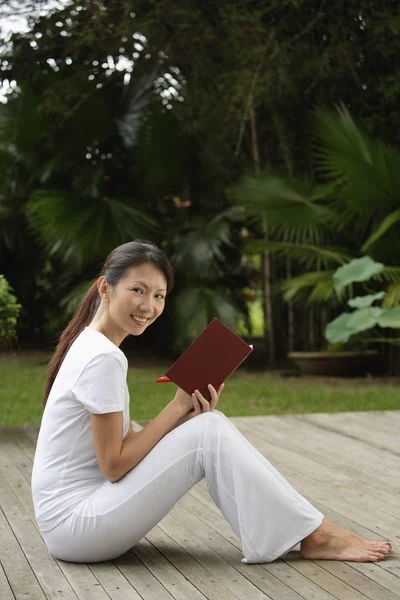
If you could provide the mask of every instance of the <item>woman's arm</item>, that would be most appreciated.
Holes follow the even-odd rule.
[[[197,390],[193,397],[178,389],[174,399],[149,423],[140,431],[135,433],[131,427],[124,439],[122,439],[123,423],[123,412],[101,414],[91,414],[91,429],[100,469],[106,479],[112,482],[116,482],[141,461],[162,438],[170,431],[187,420],[201,413],[214,409],[223,386],[217,391],[211,386],[211,402],[207,401]]]
[[[177,407],[170,402],[142,431],[135,433],[129,433],[122,441],[123,413],[119,412],[103,414],[90,414],[92,434],[100,469],[106,479],[115,483],[144,458],[165,434],[172,429],[182,416]]]

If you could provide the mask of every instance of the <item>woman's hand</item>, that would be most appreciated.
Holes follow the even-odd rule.
[[[210,392],[211,397],[210,402],[206,400],[199,390],[194,390],[196,391],[192,394],[193,410],[193,415],[191,411],[191,416],[196,416],[201,413],[206,412],[213,411],[215,408],[219,399],[219,397],[222,392],[224,388],[224,382],[219,386],[218,391],[210,384],[207,386]]]
[[[173,404],[178,407],[178,410],[181,415],[181,417],[174,427],[182,424],[188,420],[204,412],[214,411],[220,395],[224,388],[224,382],[219,387],[217,392],[211,384],[208,385],[211,397],[210,401],[207,401],[201,393],[197,389],[191,396],[185,392],[179,387],[171,404]]]

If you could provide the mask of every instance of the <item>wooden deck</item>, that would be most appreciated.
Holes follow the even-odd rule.
[[[178,503],[171,513],[136,546],[117,560],[108,563],[85,565],[57,561],[48,553],[35,524],[29,484],[37,427],[0,429],[0,600],[76,599],[87,600],[169,600],[227,600],[232,599],[263,600],[400,600],[400,564],[398,550],[400,543],[400,411],[381,412],[236,418],[232,420],[248,438],[287,478],[291,483],[333,521],[369,539],[392,539],[394,551],[392,558],[378,564],[365,564],[330,561],[304,561],[295,551],[275,563],[260,565],[242,565],[239,541],[208,495],[204,483],[198,485]]]

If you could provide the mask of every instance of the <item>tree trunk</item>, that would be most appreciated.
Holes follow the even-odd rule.
[[[279,117],[279,113],[271,103],[270,110],[271,118],[275,128],[283,158],[288,174],[291,178],[293,175],[293,166],[290,146],[287,142],[287,137],[285,131],[284,125]],[[295,343],[294,340],[295,335],[294,326],[294,309],[292,300],[287,300],[287,307],[288,329],[288,352],[293,351]],[[290,257],[286,257],[286,279],[292,279],[291,266],[291,261]]]
[[[261,258],[262,270],[263,299],[264,315],[264,334],[268,343],[268,359],[270,364],[273,365],[276,359],[274,330],[273,318],[272,299],[271,264],[271,259],[269,251],[264,251]],[[256,175],[260,175],[260,160],[258,144],[254,105],[252,101],[250,112],[251,139],[252,145],[252,151]],[[269,238],[268,231],[268,224],[266,218],[263,218],[263,237],[267,242]]]
[[[308,312],[308,333],[309,347],[311,351],[315,351],[315,340],[314,319],[314,311],[312,307],[311,307]]]
[[[287,304],[288,304],[288,352],[292,352],[294,349],[294,339],[295,335],[294,326],[294,316],[293,303],[290,299]],[[291,259],[288,257],[286,257],[286,276],[289,281],[292,277],[291,266]]]

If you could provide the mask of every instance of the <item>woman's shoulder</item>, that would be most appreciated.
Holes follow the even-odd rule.
[[[77,338],[75,342],[75,348],[71,347],[71,350],[76,350],[76,354],[81,363],[86,361],[86,365],[94,360],[99,363],[118,361],[127,368],[128,364],[126,357],[122,350],[101,333],[95,330],[86,327]]]

